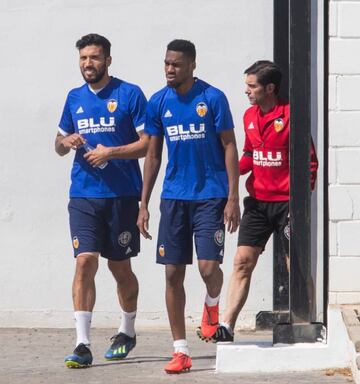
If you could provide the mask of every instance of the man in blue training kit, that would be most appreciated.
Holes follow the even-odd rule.
[[[140,88],[109,75],[108,68],[111,64],[110,43],[105,37],[95,34],[88,34],[76,42],[80,57],[80,69],[86,84],[69,92],[60,122],[55,144],[55,151],[62,156],[75,149],[75,154],[71,176],[70,201],[68,206],[72,241],[76,263],[76,268],[73,284],[73,299],[77,338],[75,351],[64,359],[67,367],[86,367],[92,365],[92,355],[90,349],[90,327],[95,298],[95,275],[98,268],[98,259],[100,255],[108,260],[108,266],[116,281],[118,297],[122,312],[122,321],[117,334],[111,339],[112,344],[105,354],[106,360],[124,359],[137,342],[134,327],[137,306],[138,286],[137,278],[132,271],[130,258],[137,255],[140,249],[139,231],[136,225],[138,206],[142,185],[138,158],[145,156],[148,144],[148,136],[143,133],[145,118],[146,100]]]
[[[185,299],[184,282],[186,265],[192,263],[192,247],[194,235],[199,270],[207,290],[201,327],[203,333],[211,335],[217,330],[219,313],[218,306],[223,277],[220,267],[224,254],[225,224],[230,233],[236,231],[240,217],[238,190],[238,159],[233,122],[227,99],[222,92],[201,80],[193,77],[196,54],[194,43],[184,40],[174,40],[168,44],[165,59],[165,70],[167,86],[153,95],[148,105],[145,127],[145,131],[150,137],[149,147],[144,164],[144,180],[138,224],[141,233],[147,238],[151,238],[148,229],[149,216],[148,203],[161,163],[163,140],[165,135],[168,151],[168,161],[161,199],[161,215],[157,247],[157,263],[165,264],[166,284],[166,302],[169,320],[174,341],[174,351],[173,358],[165,367],[166,373],[180,373],[191,368],[192,364],[185,335]]]

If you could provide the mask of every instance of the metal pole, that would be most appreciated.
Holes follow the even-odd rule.
[[[324,0],[324,11],[323,15],[324,19],[324,88],[324,132],[324,159],[323,157],[324,164],[323,166],[325,171],[324,176],[323,188],[324,188],[323,194],[324,198],[323,207],[324,216],[323,217],[324,239],[324,259],[323,263],[324,267],[323,288],[323,317],[324,325],[327,326],[328,319],[327,318],[328,297],[329,279],[328,275],[329,273],[329,219],[328,196],[328,150],[329,146],[328,125],[328,79],[329,69],[328,65],[329,61],[329,0]]]
[[[310,170],[309,165],[310,161],[311,123],[311,0],[290,0],[290,95],[290,203],[291,232],[290,249],[290,309],[291,323],[311,322],[310,312],[311,294],[309,290],[311,279],[311,242],[310,223],[311,217],[310,194]]]
[[[290,0],[289,14],[290,24],[290,78],[289,82],[290,100],[290,221],[291,229],[290,256],[290,324],[279,324],[274,329],[274,343],[314,342],[325,337],[323,324],[317,323],[311,323],[312,307],[314,292],[311,273],[311,223],[310,166],[311,122],[311,0]]]

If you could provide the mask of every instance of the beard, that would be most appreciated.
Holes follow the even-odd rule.
[[[167,85],[171,88],[177,89],[181,84],[180,82],[175,82],[167,81]]]
[[[93,84],[97,83],[102,80],[106,72],[106,66],[105,64],[102,66],[97,70],[96,68],[92,67],[87,67],[83,70],[84,69],[81,69],[81,73],[86,83],[87,82],[89,84]],[[85,74],[86,69],[87,70],[92,70],[93,72],[90,76]]]

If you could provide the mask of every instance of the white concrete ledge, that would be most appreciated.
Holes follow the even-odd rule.
[[[259,343],[219,343],[217,347],[216,370],[219,373],[247,373],[297,371],[318,370],[318,369],[351,367],[352,361],[352,350],[353,346],[349,338],[340,310],[329,310],[329,315],[328,338],[327,343],[302,343],[287,345],[273,345],[269,342]]]

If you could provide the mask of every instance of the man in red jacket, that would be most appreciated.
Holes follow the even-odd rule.
[[[250,195],[244,199],[244,210],[240,225],[237,250],[234,260],[233,270],[228,290],[226,310],[223,319],[216,332],[210,340],[216,342],[221,341],[233,341],[235,324],[240,311],[244,305],[248,295],[252,273],[259,257],[272,233],[276,231],[280,233],[285,251],[288,256],[290,235],[289,216],[289,160],[290,108],[289,103],[279,100],[278,95],[282,76],[279,67],[270,61],[257,61],[245,71],[246,77],[246,94],[252,106],[246,111],[243,118],[245,134],[245,142],[242,156],[239,162],[240,176],[252,171],[246,182],[246,188]],[[314,147],[312,142],[311,149],[311,188],[314,188],[318,164]],[[199,337],[209,342],[209,338],[204,337],[198,329]]]

